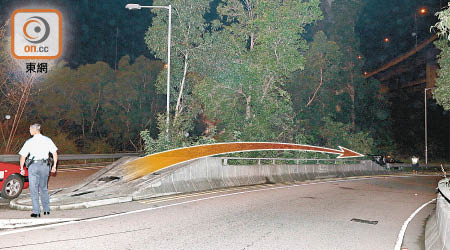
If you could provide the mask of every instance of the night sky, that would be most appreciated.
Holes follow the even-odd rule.
[[[151,23],[152,16],[149,10],[129,11],[123,7],[130,1],[124,0],[69,0],[0,0],[0,20],[3,24],[10,16],[13,10],[20,8],[56,8],[62,12],[64,25],[64,45],[63,58],[72,67],[104,60],[114,68],[118,60],[125,55],[130,55],[132,60],[141,55],[154,59],[144,43],[144,34],[147,28]],[[417,39],[412,33],[417,33],[418,44],[432,36],[430,26],[436,23],[435,13],[447,5],[448,1],[444,0],[362,0],[363,6],[360,16],[355,28],[356,33],[360,35],[360,50],[365,62],[363,68],[366,72],[373,70],[394,58],[414,48]],[[399,117],[393,116],[394,122],[399,127],[393,128],[400,131],[406,129],[401,121],[410,119],[412,127],[421,127],[416,124],[423,121],[423,100],[421,96],[424,88],[402,93],[395,93],[390,96],[395,107],[394,112],[405,113],[414,113],[415,117]],[[430,116],[434,116],[435,125],[431,124],[431,137],[435,136],[440,142],[436,144],[436,148],[444,147],[442,158],[450,151],[448,143],[449,134],[448,129],[449,115],[430,100]],[[400,142],[405,144],[422,143],[422,138],[412,140]],[[410,104],[397,111],[398,107],[396,101],[402,103],[406,102]],[[152,0],[136,1],[143,5],[152,5]],[[208,20],[214,19],[214,12],[204,17]],[[427,9],[425,14],[418,13],[421,8]],[[448,125],[436,126],[436,122]],[[420,135],[423,131],[416,131],[416,135]],[[389,42],[384,42],[385,38],[389,38]]]
[[[417,31],[417,39],[418,43],[427,39],[431,36],[430,27],[436,23],[437,19],[434,14],[443,7],[447,6],[448,1],[440,0],[395,0],[397,1],[381,0],[377,1],[371,0],[365,0],[366,4],[363,8],[356,30],[359,32],[361,41],[360,50],[366,59],[365,70],[370,71],[395,57],[404,53],[415,47],[416,38],[412,35]],[[426,10],[425,14],[420,13],[421,7]],[[384,42],[384,38],[389,38],[389,43]]]
[[[129,55],[133,58],[143,55],[152,59],[152,57],[144,42],[144,34],[147,28],[151,23],[151,14],[149,10],[131,11],[125,9],[125,5],[130,1],[119,0],[111,1],[98,0],[94,1],[82,0],[74,0],[70,1],[64,0],[43,1],[23,0],[0,0],[0,18],[3,23],[6,18],[9,18],[13,10],[20,8],[53,8],[57,9],[62,13],[63,19],[63,28],[64,32],[63,41],[64,45],[62,58],[66,61],[73,67],[89,63],[94,63],[98,61],[106,61],[114,68],[117,60],[124,55]],[[144,5],[146,4],[151,5],[153,1],[139,1]]]
[[[140,55],[152,57],[143,40],[145,30],[151,23],[151,14],[149,10],[129,11],[123,7],[130,1],[124,0],[113,1],[103,0],[90,1],[86,0],[0,0],[0,19],[2,23],[10,16],[12,11],[18,8],[29,7],[51,7],[59,9],[63,13],[65,33],[64,39],[65,43],[63,58],[73,66],[100,61],[107,61],[113,68],[117,58],[127,54],[134,58]],[[363,0],[364,5],[358,22],[355,28],[360,35],[360,50],[365,59],[365,69],[369,71],[374,68],[414,47],[416,39],[412,34],[417,30],[417,39],[419,43],[431,36],[430,28],[437,20],[433,13],[446,6],[448,1],[440,0],[399,0],[395,1],[385,0]],[[138,1],[142,5],[151,5],[153,1]],[[428,11],[423,15],[418,12],[423,7]],[[211,14],[205,17],[210,20],[215,16]],[[389,43],[384,42],[385,37],[389,37]]]

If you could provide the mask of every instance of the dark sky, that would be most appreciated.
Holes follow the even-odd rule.
[[[361,52],[366,58],[366,62],[365,69],[368,71],[414,48],[416,40],[413,34],[417,31],[417,39],[418,43],[431,37],[430,26],[434,25],[437,21],[435,13],[447,5],[448,0],[362,0],[366,3],[362,10],[361,15],[356,30],[359,32],[361,41]],[[420,8],[425,8],[427,12],[423,15],[419,13]],[[383,39],[389,37],[389,41],[387,44]]]
[[[5,0],[0,0],[0,21],[4,22],[11,14],[13,10],[20,8],[56,8],[62,12],[65,32],[63,58],[73,66],[89,63],[94,63],[99,60],[106,61],[114,67],[116,60],[122,56],[127,54],[134,58],[140,55],[151,56],[143,40],[145,30],[151,23],[151,15],[149,10],[131,11],[124,8],[129,0]],[[448,0],[362,0],[364,4],[356,29],[360,35],[361,47],[361,52],[365,57],[366,64],[365,69],[369,70],[413,48],[415,44],[415,39],[412,35],[416,26],[419,43],[431,36],[429,27],[436,22],[435,12],[447,4]],[[427,11],[426,15],[413,16],[421,7],[425,7]],[[137,1],[142,5],[152,5],[152,0]],[[383,42],[384,37],[389,37],[390,43]],[[213,16],[207,15],[208,20]]]
[[[98,0],[94,1],[82,0],[0,0],[0,16],[2,23],[8,18],[15,9],[24,8],[53,8],[57,9],[62,13],[63,19],[63,52],[62,57],[73,66],[100,61],[107,61],[113,68],[117,59],[127,54],[134,58],[140,55],[151,57],[150,53],[144,42],[144,34],[147,28],[151,23],[151,14],[149,10],[132,11],[125,9],[125,5],[131,1],[125,0]],[[144,1],[138,1],[143,5],[151,5],[152,1]]]

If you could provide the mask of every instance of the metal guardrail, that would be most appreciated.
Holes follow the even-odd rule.
[[[66,154],[58,155],[58,161],[69,160],[83,160],[102,159],[117,159],[128,156],[137,156],[142,155],[139,153],[117,153],[113,154]],[[19,155],[0,155],[0,162],[19,162]]]
[[[322,163],[329,164],[339,164],[360,163],[361,160],[349,159],[314,159],[292,158],[251,158],[231,157],[219,157],[222,159],[223,165],[230,165],[228,161],[230,160],[235,161],[252,161],[259,165],[263,165],[260,163],[267,164],[271,164],[275,165],[277,163],[283,163],[288,165],[311,164],[318,164]]]
[[[396,168],[400,169],[407,168],[412,168],[411,164],[409,163],[388,163],[390,168]],[[434,169],[439,170],[441,169],[441,165],[439,164],[430,164],[424,165],[426,164],[420,164],[419,167],[419,169],[428,170]],[[448,164],[442,166],[446,169],[450,169],[450,165]]]

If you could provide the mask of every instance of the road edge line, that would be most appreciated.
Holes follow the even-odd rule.
[[[396,243],[394,247],[394,250],[401,250],[401,245],[402,247],[403,240],[407,227],[409,223],[417,214],[419,212],[426,206],[435,201],[436,201],[437,198],[435,198],[431,200],[424,204],[413,212],[409,217],[404,223],[399,233]]]

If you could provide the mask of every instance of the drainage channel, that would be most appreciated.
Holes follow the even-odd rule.
[[[350,220],[353,222],[357,222],[359,223],[370,224],[375,225],[379,222],[377,221],[373,221],[361,219],[354,218]]]

